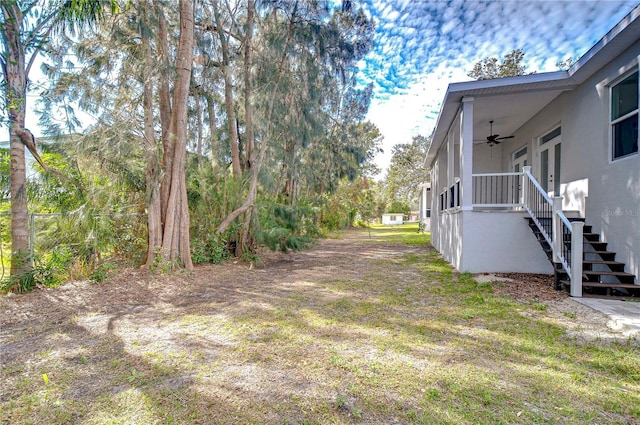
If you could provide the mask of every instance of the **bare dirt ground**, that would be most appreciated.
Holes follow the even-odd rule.
[[[208,411],[228,412],[219,418],[194,419],[192,423],[235,423],[233,418],[242,417],[241,422],[298,423],[295,414],[288,411],[278,415],[278,406],[285,403],[284,397],[325,397],[328,404],[336,404],[352,418],[358,418],[358,410],[350,408],[350,398],[323,394],[322,383],[313,378],[287,373],[287,367],[265,373],[250,365],[246,358],[263,360],[271,354],[236,345],[235,332],[242,328],[241,318],[254,316],[272,308],[277,299],[303,297],[307,302],[341,302],[335,292],[305,282],[356,282],[364,276],[377,273],[399,283],[417,279],[414,271],[385,267],[386,262],[412,253],[421,254],[431,248],[368,241],[362,232],[348,232],[339,239],[322,240],[310,250],[287,254],[266,252],[261,255],[262,264],[256,266],[239,261],[224,264],[199,266],[191,273],[153,274],[143,270],[126,269],[103,284],[78,282],[51,289],[40,289],[28,294],[0,297],[0,347],[3,387],[0,391],[0,403],[9,407],[0,417],[0,423],[121,423],[118,418],[101,418],[97,412],[105,410],[101,403],[106,394],[116,394],[129,384],[143,388],[153,379],[153,386],[162,390],[152,395],[157,399],[167,398],[167,403],[182,417],[188,417],[187,408],[167,394],[182,391],[199,378],[218,390],[206,400]],[[606,316],[569,300],[565,293],[554,291],[547,276],[503,275],[512,281],[493,284],[494,291],[521,301],[544,304],[548,314],[583,338],[625,338],[608,327]],[[274,339],[271,343],[277,344],[278,325],[255,330],[255,341]],[[288,362],[306,362],[307,346],[294,353]],[[43,393],[42,378],[58,385]],[[142,416],[127,423],[153,423]],[[282,315],[294,316],[298,307],[294,305]],[[29,399],[29,394],[39,394],[46,401]],[[249,408],[257,410],[256,416],[243,416]],[[137,402],[122,400],[122,409]],[[215,373],[200,368],[203,364],[216,369]],[[300,409],[311,408],[300,401]],[[234,360],[227,351],[232,345]],[[21,416],[31,410],[34,416]],[[208,333],[215,326],[220,332]],[[198,418],[202,410],[191,413]]]
[[[319,279],[347,279],[367,273],[368,261],[360,261],[353,256],[364,257],[369,260],[382,260],[420,249],[408,247],[400,253],[395,244],[379,244],[373,249],[362,233],[347,232],[339,239],[323,239],[311,250],[286,254],[279,252],[261,251],[259,265],[250,264],[237,260],[228,262],[221,266],[209,265],[198,266],[193,273],[172,274],[164,276],[151,273],[145,270],[128,269],[109,279],[109,285],[95,285],[85,281],[70,283],[58,288],[42,288],[30,294],[16,295],[0,298],[0,327],[4,333],[15,327],[25,326],[32,327],[39,323],[56,323],[75,315],[90,312],[111,315],[115,318],[143,310],[159,301],[168,306],[176,305],[188,311],[190,303],[192,309],[198,310],[198,300],[204,299],[215,300],[229,304],[240,301],[253,291],[269,288],[291,281],[313,281]],[[548,275],[509,273],[490,275],[494,291],[519,301],[544,303],[556,316],[572,312],[571,328],[582,329],[588,334],[601,335],[613,338],[622,337],[620,333],[609,327],[606,315],[572,301],[566,292],[553,290],[553,277]],[[115,320],[108,324],[113,327]]]

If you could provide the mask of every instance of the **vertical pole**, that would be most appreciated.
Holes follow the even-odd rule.
[[[522,204],[527,210],[527,208],[531,209],[532,208],[528,205],[529,201],[529,179],[528,175],[529,175],[531,170],[531,166],[524,166],[522,174]]]
[[[562,211],[562,197],[555,197],[551,200],[553,201],[552,212],[552,233],[551,237],[552,241],[553,258],[553,262],[557,264],[561,262],[560,257],[562,252],[563,242],[563,233],[562,226],[563,224],[558,212]]]
[[[562,197],[554,197],[552,200],[552,233],[551,237],[552,241],[552,260],[554,267],[554,289],[559,290],[562,288],[560,281],[563,273],[564,272],[560,257],[562,252],[564,242],[563,237],[563,223],[558,213],[562,208]],[[569,259],[565,259],[565,261],[569,261]]]
[[[462,110],[460,128],[460,176],[461,204],[462,210],[472,210],[473,199],[472,194],[473,180],[472,176],[473,170],[473,115],[474,97],[464,97],[462,100]]]
[[[571,252],[571,288],[570,295],[573,297],[582,297],[582,282],[583,260],[583,232],[584,222],[576,221],[572,223]]]
[[[30,213],[30,236],[29,240],[30,256],[30,263],[31,267],[34,267],[34,241],[35,237],[34,220],[34,213]]]

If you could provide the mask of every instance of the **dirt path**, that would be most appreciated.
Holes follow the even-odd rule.
[[[310,250],[289,254],[265,253],[261,267],[251,267],[244,262],[200,266],[191,274],[154,275],[140,270],[126,270],[104,284],[75,283],[52,289],[42,289],[28,294],[0,298],[0,352],[2,364],[1,423],[298,423],[306,417],[309,409],[321,409],[317,417],[358,419],[361,413],[351,395],[342,396],[336,386],[346,385],[334,369],[350,350],[373,349],[352,341],[323,309],[329,307],[341,313],[350,327],[350,306],[372,308],[371,317],[376,317],[378,308],[358,293],[358,282],[376,275],[382,284],[373,290],[379,299],[392,295],[389,288],[405,289],[419,277],[417,266],[399,264],[395,260],[428,253],[432,248],[370,241],[363,232],[347,232],[341,239],[324,239]],[[612,336],[602,315],[571,308],[573,329],[598,336]],[[548,288],[548,282],[540,281],[527,296],[550,305],[551,314],[561,317],[567,297]],[[296,322],[299,330],[314,329],[311,337],[286,334],[283,322]],[[514,290],[511,285],[496,285],[496,290],[508,294]],[[332,349],[313,339],[339,341]],[[286,346],[287,357],[275,350],[280,343]],[[403,318],[416,312],[392,311]],[[393,413],[383,419],[393,424]],[[347,292],[351,303],[343,306]],[[428,308],[428,298],[419,307]],[[357,356],[374,356],[362,351]]]
[[[183,312],[196,312],[204,304],[219,302],[228,306],[244,301],[252,295],[260,298],[287,291],[288,285],[302,281],[341,279],[356,279],[368,270],[373,263],[401,257],[411,252],[423,252],[425,248],[405,246],[400,250],[398,244],[372,243],[363,233],[355,232],[345,232],[340,239],[321,239],[312,249],[298,252],[285,253],[264,251],[260,255],[260,265],[256,266],[237,260],[220,265],[200,265],[191,273],[153,274],[143,270],[130,269],[122,272],[104,284],[94,284],[85,281],[72,283],[53,289],[43,288],[26,295],[12,295],[0,298],[0,327],[5,337],[11,329],[58,323],[76,316],[89,313],[112,316],[112,325],[118,317],[145,310],[148,314],[159,306],[180,308]]]

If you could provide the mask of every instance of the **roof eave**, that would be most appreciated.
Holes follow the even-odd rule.
[[[575,87],[575,82],[570,79],[567,70],[493,79],[453,83],[449,84],[443,100],[431,138],[431,143],[424,162],[427,167],[431,166],[436,155],[441,146],[458,111],[463,98],[470,97],[493,96],[503,94],[513,94],[524,93],[539,90],[567,90]]]

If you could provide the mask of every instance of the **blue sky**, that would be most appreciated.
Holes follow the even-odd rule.
[[[524,61],[529,72],[554,71],[556,63],[569,57],[576,59],[584,53],[637,5],[640,1],[608,0],[489,0],[352,0],[353,8],[361,8],[376,21],[375,47],[359,64],[360,80],[363,84],[374,83],[374,95],[367,118],[378,126],[384,138],[383,144],[384,154],[379,154],[375,161],[384,172],[389,163],[392,145],[409,142],[416,135],[430,136],[448,83],[471,80],[466,75],[476,63],[486,57],[502,57],[514,49],[522,49],[525,54]],[[40,136],[36,115],[31,112],[27,114],[27,126]],[[28,103],[31,110],[37,94],[29,93]],[[331,7],[338,8],[342,0],[327,0]]]
[[[502,57],[514,49],[523,49],[528,72],[556,71],[556,63],[569,57],[576,59],[583,54],[637,5],[638,1],[607,0],[603,1],[522,0],[485,1],[475,0],[354,0],[354,7],[362,7],[376,22],[375,48],[359,64],[362,83],[374,83],[374,96],[368,117],[381,131],[385,139],[383,143],[384,155],[379,155],[376,162],[383,169],[388,166],[392,146],[398,143],[408,143],[417,133],[429,137],[433,128],[448,83],[471,80],[466,75],[476,63],[486,57]]]

